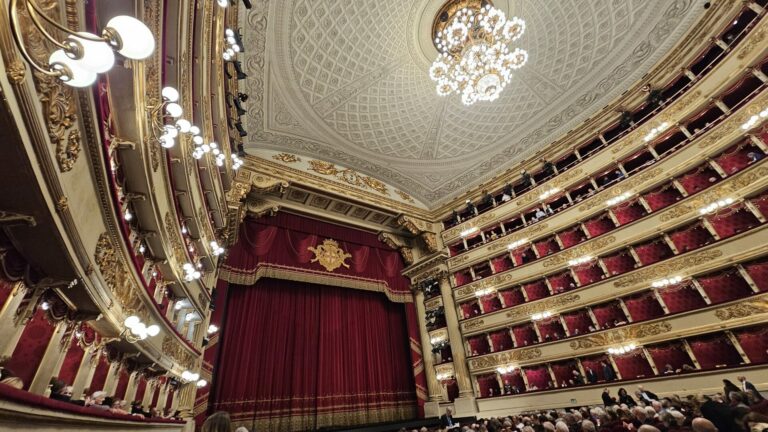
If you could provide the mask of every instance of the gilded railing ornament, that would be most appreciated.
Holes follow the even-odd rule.
[[[597,251],[606,247],[614,243],[616,239],[613,235],[605,237],[599,237],[584,244],[567,250],[557,254],[553,257],[545,260],[542,264],[544,268],[566,264],[569,260],[593,254]]]
[[[491,242],[486,249],[490,252],[502,249],[506,249],[509,244],[522,239],[527,238],[535,234],[544,231],[548,228],[548,223],[537,223],[507,236],[505,236]]]
[[[525,318],[537,313],[548,311],[577,302],[581,299],[579,294],[567,294],[544,299],[542,301],[525,304],[519,307],[515,307],[506,313],[506,317],[511,318]]]
[[[387,186],[381,181],[371,177],[363,175],[349,168],[344,169],[336,167],[333,163],[313,159],[308,161],[309,165],[308,169],[322,175],[333,176],[338,180],[357,187],[374,190],[383,195],[390,195]]]
[[[528,348],[524,349],[518,349],[494,354],[486,355],[475,359],[471,359],[469,363],[471,369],[478,369],[493,368],[515,362],[528,361],[534,360],[541,357],[543,352],[538,348]]]
[[[472,330],[480,327],[484,325],[484,320],[482,319],[477,319],[469,321],[468,321],[464,323],[462,327],[466,331]]]
[[[322,244],[316,247],[308,247],[307,249],[315,254],[315,256],[311,261],[312,263],[319,262],[329,273],[340,267],[350,268],[345,259],[353,257],[341,249],[340,249],[337,241],[330,239],[325,239]]]
[[[272,159],[286,163],[293,163],[300,162],[301,158],[296,155],[287,153],[279,153],[272,156]]]
[[[105,282],[126,313],[131,313],[142,309],[143,307],[141,300],[137,293],[138,287],[135,281],[131,278],[131,274],[126,264],[119,258],[115,247],[108,233],[102,233],[97,242],[94,258]]]
[[[639,270],[626,276],[618,278],[613,285],[618,288],[624,288],[643,283],[649,283],[654,280],[703,264],[716,259],[723,255],[722,251],[718,250],[706,250],[689,256],[685,256],[670,260],[648,268]]]
[[[594,335],[582,337],[572,341],[569,344],[572,350],[600,348],[629,341],[634,341],[646,337],[660,335],[672,331],[672,325],[666,321],[661,321],[663,322],[635,325],[623,328],[608,330]]]
[[[759,299],[746,301],[718,309],[715,311],[715,315],[719,320],[724,321],[750,317],[757,314],[763,314],[768,312],[768,298],[764,297]]]
[[[603,207],[608,199],[619,196],[626,192],[631,192],[644,183],[660,178],[664,171],[662,167],[657,167],[641,173],[635,176],[630,177],[613,188],[609,188],[605,193],[600,193],[595,196],[588,199],[583,204],[579,206],[578,211],[583,212],[590,210],[596,207]]]
[[[163,340],[162,347],[163,353],[170,356],[175,362],[184,368],[189,369],[193,369],[196,360],[195,356],[186,350],[170,336],[166,335]]]

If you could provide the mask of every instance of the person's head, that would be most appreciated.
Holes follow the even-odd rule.
[[[657,428],[653,426],[649,425],[641,425],[639,429],[638,427],[638,432],[659,432],[661,431]]]
[[[618,390],[618,395],[621,396],[625,396],[627,395],[627,391],[623,387]]]
[[[651,400],[651,405],[655,412],[657,413],[661,411],[663,407],[661,403],[662,402],[656,401],[658,400],[653,400],[652,402]]]
[[[446,412],[445,412],[448,416],[452,415],[452,410],[450,408],[446,408]]]
[[[206,419],[202,427],[201,432],[231,432],[231,422],[229,413],[222,411],[218,411],[213,414]]]
[[[111,405],[111,408],[117,409],[121,409],[123,407],[124,403],[124,401],[118,399],[114,399]]]
[[[632,414],[638,421],[643,422],[646,418],[646,414],[644,408],[639,406],[636,406],[630,409]]]
[[[608,394],[610,393],[609,388],[604,388],[604,393]]]
[[[50,383],[51,385],[51,393],[54,394],[61,394],[63,390],[66,386],[65,382],[56,378],[52,378]]]
[[[556,432],[569,432],[569,428],[567,424],[563,421],[557,421],[555,425],[555,428]]]
[[[744,399],[741,392],[733,391],[732,391],[728,393],[728,397],[732,404],[736,405],[737,404],[744,403]]]
[[[653,406],[646,406],[645,408],[646,418],[648,419],[655,418],[657,412]]]
[[[741,382],[745,382],[746,381],[746,377],[742,375],[743,376],[739,376],[738,375],[737,380]]]
[[[555,426],[549,421],[545,421],[542,423],[542,427],[543,427],[545,431],[554,432],[556,431]]]
[[[249,432],[247,428],[243,426],[241,426],[236,429],[235,428],[235,432]],[[404,428],[403,430],[402,428],[403,432],[405,432]]]
[[[581,428],[583,432],[594,432],[596,431],[595,424],[590,420],[583,420],[581,423]]]
[[[694,418],[691,425],[694,432],[718,432],[717,427],[709,420],[705,418],[701,417],[696,417],[698,418]]]
[[[97,391],[92,394],[91,398],[93,403],[99,405],[103,404],[104,401],[107,396],[107,393],[103,391]]]

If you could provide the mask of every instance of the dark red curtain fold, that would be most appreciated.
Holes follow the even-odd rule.
[[[416,397],[405,308],[378,293],[323,285],[263,278],[253,286],[230,286],[216,375],[213,408],[230,412],[236,422],[263,430],[308,430],[328,426],[340,426],[412,418],[416,415]]]

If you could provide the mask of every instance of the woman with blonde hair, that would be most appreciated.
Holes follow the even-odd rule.
[[[204,423],[201,430],[203,432],[231,432],[231,421],[229,413],[222,411],[218,411],[207,418]]]

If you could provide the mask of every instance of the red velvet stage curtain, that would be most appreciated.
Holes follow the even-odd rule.
[[[541,279],[536,281],[523,285],[528,299],[528,301],[532,301],[547,297],[550,295],[549,290],[544,279]]]
[[[389,301],[381,294],[352,289],[264,278],[254,286],[230,286],[213,394],[213,409],[229,411],[235,422],[261,430],[308,430],[329,426],[342,426],[413,418],[416,414],[416,396],[410,357],[404,305]]]
[[[391,300],[401,302],[412,301],[409,281],[400,274],[403,267],[401,255],[380,241],[376,234],[348,228],[287,213],[281,212],[275,216],[256,219],[248,219],[241,225],[238,243],[230,250],[226,263],[222,266],[221,279],[243,285],[251,285],[260,277],[276,277],[291,280],[291,275],[302,274],[297,280],[333,279],[328,285],[338,286],[367,285],[366,289],[384,292]],[[343,265],[330,272],[317,261],[313,262],[315,255],[309,248],[317,248],[329,239],[338,243],[338,248],[351,256],[344,261],[348,267]]]
[[[54,331],[54,327],[48,320],[45,311],[39,308],[25,327],[18,343],[11,357],[4,366],[8,369],[13,372],[23,381],[25,390],[28,389],[31,382],[40,363]]]

